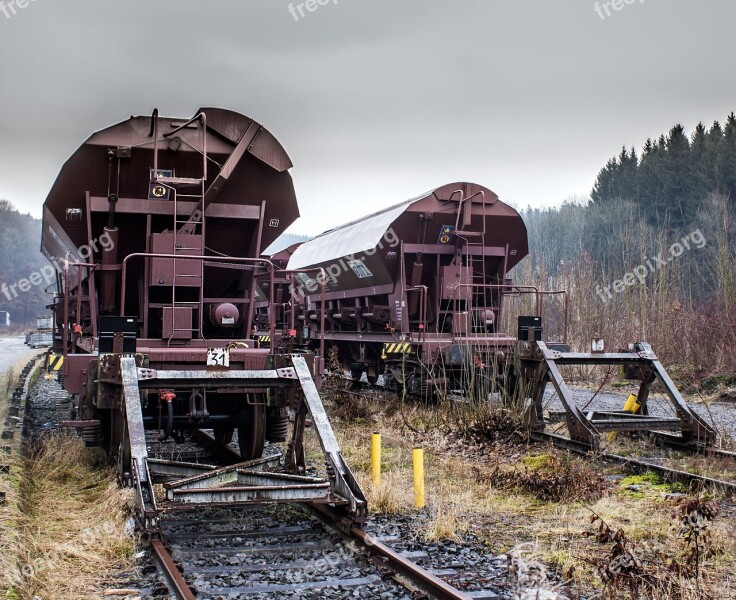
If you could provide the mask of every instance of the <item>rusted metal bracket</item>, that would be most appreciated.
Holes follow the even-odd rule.
[[[136,517],[140,529],[147,532],[158,528],[159,521],[154,492],[151,480],[149,476],[147,460],[148,456],[137,371],[136,358],[131,356],[120,356],[120,374],[123,391],[123,399],[130,450],[132,473],[135,492]]]
[[[281,456],[271,456],[226,467],[208,470],[177,481],[164,483],[168,499],[178,504],[247,504],[269,502],[326,502],[338,500],[331,495],[329,482],[323,479],[276,472],[272,471],[281,465]]]
[[[292,387],[297,377],[293,367],[266,370],[226,370],[216,371],[194,370],[190,371],[168,370],[158,370],[147,368],[138,368],[137,373],[138,382],[141,388],[165,388],[220,387],[225,383],[232,387]]]
[[[367,511],[366,499],[343,457],[316,387],[307,361],[303,355],[296,354],[284,358],[293,365],[262,371],[169,371],[138,368],[135,374],[134,388],[126,397],[133,398],[140,387],[183,387],[215,385],[241,385],[270,387],[289,386],[302,393],[298,414],[310,415],[325,458],[327,478],[308,477],[302,474],[302,459],[286,460],[286,473],[281,456],[272,456],[220,468],[205,465],[146,459],[145,448],[137,444],[133,457],[148,468],[144,473],[139,469],[138,478],[148,477],[164,483],[168,500],[175,504],[199,505],[248,504],[270,502],[307,502],[340,507],[356,522],[364,522]],[[305,418],[298,418],[295,427],[296,446],[303,444]],[[138,409],[140,413],[140,399],[138,395]],[[298,451],[290,446],[290,452]],[[132,368],[126,363],[125,370]]]
[[[313,422],[313,426],[315,430],[327,462],[327,468],[334,493],[339,496],[348,500],[350,513],[354,518],[363,519],[367,518],[367,501],[357,481],[342,456],[339,445],[326,413],[305,358],[298,354],[292,356],[292,362],[299,379],[306,403]]]
[[[542,371],[540,381],[534,384],[541,387],[550,380],[565,409],[567,424],[571,439],[584,444],[595,450],[600,450],[600,432],[605,431],[679,431],[683,439],[693,444],[714,444],[716,435],[712,427],[690,409],[648,343],[640,342],[636,344],[634,352],[602,353],[583,353],[561,352],[549,349],[544,342],[538,341],[524,348],[525,360],[539,360]],[[652,381],[657,378],[663,386],[678,418],[653,417],[646,414],[636,415],[620,411],[592,411],[585,414],[576,406],[571,392],[558,369],[558,365],[633,365],[641,369],[641,383],[636,402],[645,407]]]
[[[155,483],[160,483],[189,477],[207,472],[217,468],[215,465],[210,465],[199,463],[191,463],[148,458],[148,465],[149,474]]]

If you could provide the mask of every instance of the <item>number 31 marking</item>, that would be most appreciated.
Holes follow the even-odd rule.
[[[229,351],[224,348],[214,348],[208,349],[207,360],[207,366],[212,366],[229,367]]]

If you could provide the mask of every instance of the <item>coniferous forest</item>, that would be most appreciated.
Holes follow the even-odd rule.
[[[3,259],[0,263],[0,311],[10,312],[11,329],[23,328],[35,323],[36,316],[50,313],[45,307],[51,302],[54,289],[47,289],[46,281],[39,279],[41,270],[48,263],[40,251],[41,221],[28,214],[21,214],[9,200],[0,200],[0,255]],[[18,283],[33,276],[38,285],[33,285],[28,281],[28,288],[20,289]]]
[[[709,128],[701,123],[689,134],[679,123],[655,139],[648,139],[641,150],[623,148],[603,166],[596,179],[589,198],[569,200],[556,208],[523,210],[530,241],[530,258],[517,269],[516,280],[552,289],[568,289],[570,304],[570,337],[575,346],[585,346],[590,338],[599,334],[607,339],[609,348],[639,339],[649,341],[667,364],[681,366],[683,374],[691,377],[736,368],[733,339],[736,328],[731,312],[735,297],[734,248],[736,185],[736,115],[730,113],[723,124],[715,122]],[[548,326],[559,329],[560,311],[547,303]]]

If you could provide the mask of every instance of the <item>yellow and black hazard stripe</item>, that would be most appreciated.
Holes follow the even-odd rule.
[[[392,355],[396,355],[411,354],[411,342],[392,342],[390,343],[384,343],[383,348],[382,354],[381,358],[385,360]]]
[[[270,335],[253,335],[252,337],[255,341],[256,347],[261,348],[269,347],[271,342]]]
[[[47,369],[49,372],[54,371],[60,371],[63,365],[64,359],[63,355],[58,355],[50,352],[48,360],[48,365]]]

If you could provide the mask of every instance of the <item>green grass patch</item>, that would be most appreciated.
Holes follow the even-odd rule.
[[[620,487],[627,487],[633,485],[656,485],[661,483],[661,478],[654,472],[648,471],[639,475],[633,475],[626,477],[620,481]]]
[[[540,455],[529,455],[522,458],[522,463],[528,468],[535,471],[542,469],[548,466],[551,458],[549,454],[544,454]]]
[[[664,482],[658,474],[652,471],[648,471],[639,475],[633,475],[626,477],[619,482],[619,486],[626,493],[635,497],[640,498],[644,497],[644,491],[649,489],[667,493],[686,493],[688,490],[687,486],[679,482]],[[641,486],[642,490],[628,490],[632,486]]]

